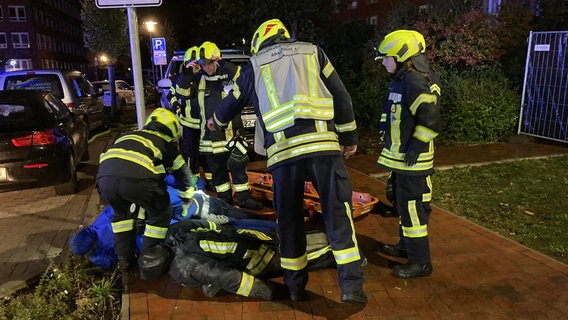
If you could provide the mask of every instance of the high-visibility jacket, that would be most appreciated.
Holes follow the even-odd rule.
[[[106,176],[117,176],[134,178],[139,179],[155,179],[164,180],[167,173],[171,173],[175,180],[178,187],[179,196],[182,200],[187,201],[192,198],[194,190],[192,186],[192,174],[189,169],[183,158],[179,153],[176,143],[169,136],[154,130],[143,129],[141,130],[133,131],[120,136],[108,150],[100,155],[100,159],[97,177]]]
[[[379,129],[385,131],[384,140],[384,147],[376,164],[391,171],[414,175],[433,174],[434,147],[433,140],[441,131],[440,100],[441,92],[439,82],[436,75],[430,72],[429,79],[420,72],[403,67],[393,76],[383,113],[380,120]],[[416,165],[408,167],[404,162],[405,154],[410,147],[420,153]]]
[[[219,153],[228,152],[225,146],[233,136],[232,130],[223,130],[213,133],[210,132],[206,125],[207,119],[211,117],[217,106],[228,93],[240,71],[240,67],[228,61],[220,60],[217,70],[215,75],[210,76],[204,73],[201,76],[197,84],[197,99],[201,120],[201,132],[199,150],[202,153]]]
[[[336,71],[322,49],[312,44],[294,41],[295,42],[280,43],[264,48],[251,58],[251,63],[244,65],[231,93],[217,106],[214,115],[216,126],[225,127],[232,118],[248,104],[253,105],[258,118],[257,122],[264,131],[264,146],[267,151],[267,167],[271,168],[308,157],[327,155],[341,155],[341,146],[357,145],[357,129],[351,99]]]
[[[196,81],[197,76],[193,74],[191,70],[184,70],[184,72],[177,74],[173,81],[168,94],[167,97],[172,107],[177,103],[180,103],[180,108],[172,111],[176,113],[180,122],[183,126],[198,130],[200,126],[199,108],[191,107],[190,99],[191,99],[197,96]]]

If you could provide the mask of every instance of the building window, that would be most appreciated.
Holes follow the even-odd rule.
[[[369,25],[377,26],[377,20],[378,20],[377,16],[371,16],[368,21]]]
[[[3,8],[1,4],[0,7],[0,22],[4,21]]]
[[[13,71],[22,70],[33,69],[32,60],[30,59],[10,59],[6,65],[5,66],[6,71]]]
[[[429,8],[430,8],[428,4],[424,5],[421,5],[418,7],[419,11],[419,13],[423,14],[429,12]]]
[[[19,33],[15,32],[17,33],[12,33],[12,36],[13,48],[30,48],[28,33],[27,32],[23,32]]]
[[[349,0],[348,3],[349,3],[348,5],[348,9],[355,9],[359,6],[358,5],[357,1],[351,0]]]
[[[3,49],[7,48],[7,40],[6,33],[2,32],[0,32],[0,48],[4,48]]]
[[[370,4],[377,3],[377,0],[367,0],[367,3]]]
[[[24,6],[8,6],[9,16],[9,21],[12,22],[24,22],[26,21],[26,17],[25,8]]]

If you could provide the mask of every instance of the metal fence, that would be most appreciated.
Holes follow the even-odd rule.
[[[518,133],[564,142],[568,142],[568,31],[556,31],[552,32],[531,32],[529,37],[520,115]]]

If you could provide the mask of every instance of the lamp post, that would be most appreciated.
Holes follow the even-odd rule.
[[[98,81],[98,73],[99,61],[97,56],[95,56],[94,59],[94,81]]]
[[[152,53],[153,53],[152,42],[152,34],[155,30],[156,28],[157,22],[153,21],[147,21],[143,23],[146,25],[148,33],[149,33],[150,41],[150,57],[152,64],[152,77],[154,85],[155,85],[156,81],[156,76],[154,59]]]
[[[105,55],[103,54],[99,56],[97,60],[98,62],[102,62],[102,64],[108,64],[109,60],[109,58]],[[108,79],[108,74],[107,77]]]

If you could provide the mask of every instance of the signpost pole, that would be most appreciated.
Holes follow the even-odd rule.
[[[130,36],[131,53],[133,69],[133,75],[135,91],[136,105],[137,118],[138,130],[143,128],[146,117],[145,111],[144,90],[142,84],[143,83],[140,53],[138,25],[138,21],[135,8],[130,7],[127,8]]]
[[[128,21],[129,27],[131,54],[133,74],[135,93],[138,129],[142,129],[146,118],[145,107],[142,72],[139,41],[138,22],[135,7],[145,7],[160,6],[163,0],[96,0],[96,6],[99,8],[127,8]]]

